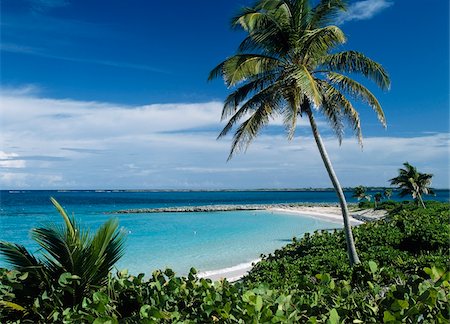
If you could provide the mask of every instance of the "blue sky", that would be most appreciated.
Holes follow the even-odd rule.
[[[1,5],[1,79],[0,188],[9,189],[175,188],[186,189],[289,187],[331,187],[305,121],[301,121],[295,139],[287,141],[277,120],[246,151],[226,163],[231,138],[216,141],[216,137],[223,124],[219,122],[221,105],[228,91],[221,81],[206,82],[208,72],[223,59],[233,54],[244,33],[229,28],[230,18],[244,5],[252,2],[243,0],[149,1],[2,0]],[[435,174],[434,186],[449,188],[449,65],[448,2],[440,0],[419,1],[383,0],[350,1],[348,10],[336,21],[349,38],[344,48],[361,51],[382,64],[391,75],[392,89],[383,93],[366,83],[379,99],[387,116],[388,128],[384,130],[368,107],[358,104],[365,138],[363,152],[349,133],[340,147],[323,120],[320,127],[342,185],[387,185],[403,162],[408,161],[423,171]]]

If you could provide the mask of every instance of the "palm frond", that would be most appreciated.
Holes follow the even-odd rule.
[[[0,251],[3,256],[8,263],[13,266],[14,269],[21,271],[27,271],[41,267],[39,260],[30,253],[23,245],[0,241]]]
[[[340,146],[344,136],[344,128],[342,107],[337,101],[327,100],[328,101],[323,101],[322,105],[321,110],[326,117],[331,128],[334,132],[337,138]]]
[[[296,88],[302,92],[309,100],[312,103],[317,107],[320,107],[322,100],[321,95],[318,89],[316,80],[313,76],[303,64],[299,66],[294,68],[292,73],[288,74],[288,77],[294,79],[296,84]]]
[[[298,31],[309,29],[308,27],[308,23],[311,17],[311,7],[309,1],[295,1],[291,4],[292,6],[292,27]]]
[[[236,151],[246,150],[253,139],[257,136],[259,132],[269,121],[269,117],[273,115],[274,111],[281,110],[277,103],[280,99],[279,97],[278,100],[274,100],[269,102],[261,102],[260,106],[256,109],[248,119],[241,124],[234,135],[228,160],[230,160]]]
[[[58,211],[63,218],[64,221],[67,229],[70,235],[70,236],[75,237],[75,230],[74,225],[62,206],[52,197],[50,197],[50,199],[52,203]]]
[[[224,106],[222,111],[221,120],[223,120],[228,117],[234,114],[241,103],[253,93],[261,91],[268,86],[277,79],[278,73],[275,71],[260,75],[257,79],[250,81],[243,85],[239,87],[227,96],[224,102]]]
[[[285,100],[288,104],[284,106],[284,109],[282,110],[283,122],[287,131],[288,140],[292,140],[295,134],[297,124],[298,116],[301,115],[301,110],[300,108],[302,104],[302,97],[300,92],[294,90],[292,91],[284,91],[283,96]]]
[[[370,59],[363,54],[355,51],[346,51],[328,55],[323,58],[322,65],[331,70],[332,71],[347,73],[359,73],[363,75],[367,78],[375,82],[381,89],[386,90],[390,89],[390,80],[388,75],[384,68],[378,63]]]
[[[97,231],[86,250],[87,252],[84,258],[84,271],[83,276],[85,279],[87,284],[102,284],[107,278],[108,274],[111,270],[112,266],[123,256],[124,250],[124,244],[125,234],[118,229],[118,219],[108,219]]]
[[[252,8],[244,8],[241,13],[232,19],[232,27],[238,26],[245,30],[249,35],[241,44],[239,48],[241,52],[248,50],[262,50],[263,52],[278,53],[285,53],[289,47],[289,39],[285,30],[289,25],[289,16],[286,12],[283,1],[272,0],[274,1],[263,1]]]
[[[379,120],[385,128],[386,126],[386,119],[384,113],[380,104],[377,99],[368,89],[358,82],[344,75],[335,72],[331,72],[327,74],[327,76],[331,83],[336,85],[343,91],[344,91],[353,97],[353,98],[361,100],[368,104],[376,113]]]
[[[270,72],[280,67],[280,64],[278,60],[274,58],[262,55],[244,54],[236,55],[226,60],[223,65],[223,76],[226,84],[229,87],[233,86],[248,79],[253,79],[264,73]]]
[[[225,61],[218,64],[218,65],[211,70],[208,76],[207,80],[210,81],[211,81],[219,77],[223,77],[223,68]]]
[[[346,42],[346,38],[345,35],[339,27],[333,25],[311,30],[307,30],[304,34],[299,40],[299,44],[297,45],[304,57],[308,59],[311,58],[315,59],[315,61],[319,61],[323,57],[324,53],[337,46]]]
[[[71,242],[73,238],[70,237],[69,242],[66,236],[62,233],[54,228],[50,227],[41,227],[31,229],[31,237],[41,246],[43,250],[42,254],[45,260],[45,263],[50,270],[57,272],[69,272],[74,274],[74,263],[72,255],[72,252],[75,248]]]
[[[230,119],[219,135],[218,138],[225,136],[232,128],[244,115],[261,107],[261,106],[271,102],[273,98],[275,98],[280,95],[277,93],[280,88],[282,84],[282,81],[277,81],[268,87],[259,92],[252,97],[243,104],[235,113]]]
[[[347,6],[346,1],[338,0],[321,0],[312,10],[312,16],[309,22],[309,28],[318,28],[330,23],[333,23],[340,13],[346,10]]]
[[[340,138],[340,144],[342,140],[343,131],[342,124],[342,118],[340,121],[337,119],[339,115],[346,118],[348,122],[351,126],[358,140],[359,145],[362,147],[362,132],[360,122],[359,114],[348,99],[337,89],[325,81],[321,81],[320,83],[322,94],[323,92],[324,98],[322,104],[324,111],[325,115],[331,118],[333,113],[331,110],[333,109],[337,110],[336,115],[331,121],[330,119],[330,125],[334,130],[339,139],[339,134],[342,134]],[[324,110],[327,108],[328,112]]]

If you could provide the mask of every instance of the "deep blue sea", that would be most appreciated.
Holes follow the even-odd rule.
[[[95,229],[110,217],[119,217],[121,230],[127,233],[127,238],[124,256],[116,266],[120,269],[128,268],[131,273],[149,273],[158,268],[170,267],[180,274],[186,274],[192,266],[201,271],[207,271],[226,268],[249,262],[286,244],[295,236],[301,236],[305,233],[320,229],[339,228],[339,224],[307,217],[264,211],[240,211],[197,213],[126,214],[110,215],[113,211],[125,209],[224,204],[263,204],[304,202],[321,203],[335,203],[337,199],[333,191],[210,191],[206,192],[182,191],[153,192],[113,191],[8,191],[2,190],[0,194],[0,240],[23,244],[32,251],[39,249],[29,237],[30,228],[51,223],[61,223],[61,218],[49,201],[50,196],[56,198],[69,214],[74,214],[82,225]],[[428,198],[444,201],[449,201],[449,190],[436,190],[436,196]],[[349,202],[357,202],[351,196],[351,191],[346,193]],[[8,266],[0,256],[0,266]]]

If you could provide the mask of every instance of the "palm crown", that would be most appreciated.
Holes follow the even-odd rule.
[[[230,118],[219,137],[228,133],[241,118],[248,117],[236,131],[230,156],[239,148],[246,147],[270,118],[281,115],[291,138],[296,128],[297,118],[312,107],[322,112],[329,121],[339,140],[343,140],[344,120],[349,122],[360,142],[362,138],[359,115],[350,99],[362,100],[375,110],[381,123],[385,126],[385,116],[378,100],[367,88],[347,75],[351,73],[358,73],[372,80],[382,89],[388,89],[390,85],[389,77],[382,66],[361,53],[354,51],[335,52],[336,47],[344,43],[346,39],[344,34],[338,26],[328,25],[345,6],[345,2],[338,0],[323,0],[316,6],[312,8],[308,1],[282,0],[262,0],[252,7],[243,9],[241,13],[232,20],[232,25],[244,29],[248,34],[239,47],[237,54],[227,59],[210,72],[209,80],[222,75],[227,86],[235,88],[225,101],[221,119]]]
[[[0,241],[0,251],[8,262],[17,270],[29,273],[31,283],[51,287],[55,285],[63,274],[69,273],[78,280],[73,292],[64,303],[73,304],[77,303],[91,287],[105,284],[112,266],[120,259],[123,254],[124,234],[118,230],[118,219],[110,219],[101,226],[94,235],[83,229],[76,223],[74,219],[69,217],[64,210],[54,198],[50,199],[63,218],[65,226],[53,226],[34,228],[31,232],[32,237],[42,249],[41,258],[36,257],[23,246],[16,244]]]
[[[434,194],[434,192],[429,186],[431,185],[433,174],[419,173],[416,168],[407,162],[404,162],[404,168],[399,168],[399,174],[397,177],[390,179],[391,185],[396,185],[401,189],[398,196],[403,197],[407,195],[411,195],[419,204],[419,201],[425,209],[425,206],[422,199],[422,195],[426,194]]]

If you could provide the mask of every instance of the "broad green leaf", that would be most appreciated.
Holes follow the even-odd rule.
[[[370,261],[368,262],[370,270],[372,274],[376,274],[378,269],[378,268],[377,264],[373,261]]]
[[[329,320],[327,321],[331,324],[339,324],[340,317],[336,309],[334,308],[330,311],[329,316]]]

